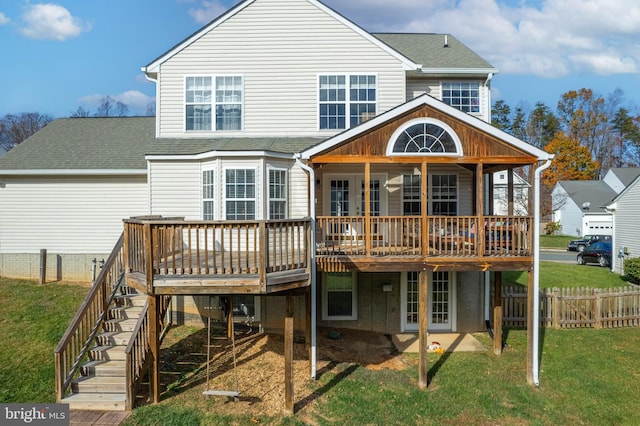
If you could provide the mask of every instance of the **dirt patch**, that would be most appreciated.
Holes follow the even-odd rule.
[[[282,335],[261,334],[239,330],[235,340],[236,366],[235,370],[231,342],[221,333],[215,335],[211,342],[209,368],[207,373],[207,331],[184,327],[179,327],[169,332],[162,346],[161,363],[162,402],[171,404],[176,403],[184,407],[195,407],[220,413],[275,416],[282,414],[285,402],[284,387],[284,340]],[[341,329],[318,329],[317,340],[317,369],[318,377],[324,374],[348,375],[358,365],[374,370],[406,368],[410,363],[402,354],[397,352],[389,336],[378,333]],[[322,394],[319,381],[310,379],[309,351],[302,339],[296,339],[294,346],[294,399],[296,414],[311,409]],[[236,391],[240,392],[239,400],[222,396],[206,396],[201,393],[206,389]]]

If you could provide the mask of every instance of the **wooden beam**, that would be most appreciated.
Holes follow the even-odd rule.
[[[534,356],[538,355],[533,353],[533,340],[534,336],[533,332],[534,324],[533,316],[534,302],[534,297],[538,297],[534,293],[534,275],[533,271],[528,271],[528,283],[527,306],[527,368],[526,375],[528,384],[533,385],[534,383],[533,366]]]
[[[419,292],[418,290],[419,308],[418,318],[419,324],[419,374],[418,383],[420,388],[426,388],[428,384],[427,347],[428,305],[428,276],[431,272],[427,270],[422,270],[419,274]]]
[[[475,207],[477,220],[476,227],[476,238],[478,245],[478,256],[483,256],[485,248],[485,232],[483,231],[484,227],[484,196],[483,198],[484,190],[483,178],[484,172],[482,163],[478,163],[476,166],[475,180],[476,186],[475,184],[476,203]]]
[[[370,188],[371,182],[371,164],[367,161],[364,166],[364,212],[361,213],[365,215],[365,234],[367,237],[365,240],[365,252],[368,256],[371,252],[372,247],[371,240],[372,231],[371,220],[371,192]]]
[[[507,188],[508,200],[508,215],[513,217],[514,213],[514,189],[513,168],[509,168],[507,172],[508,174],[507,178],[508,180]]]
[[[421,255],[425,258],[428,254],[428,219],[428,170],[426,161],[423,159],[421,166],[421,234]]]
[[[160,400],[160,343],[159,336],[161,331],[160,328],[160,319],[159,317],[160,303],[157,296],[150,296],[148,298],[148,313],[147,313],[149,320],[149,341],[152,360],[151,361],[151,370],[149,374],[149,382],[151,403],[158,404]]]
[[[494,274],[494,288],[493,311],[493,332],[494,330],[493,345],[494,353],[499,356],[502,352],[502,345],[503,335],[502,324],[503,320],[502,301],[502,272],[497,270]]]
[[[285,404],[284,411],[285,415],[293,416],[294,412],[294,393],[293,370],[293,360],[294,350],[293,343],[294,332],[293,321],[294,309],[293,296],[287,295],[286,298],[286,310],[284,328],[284,347],[285,369]]]

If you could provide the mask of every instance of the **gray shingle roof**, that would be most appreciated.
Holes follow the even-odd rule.
[[[560,181],[559,183],[564,189],[572,200],[580,207],[585,203],[590,203],[590,212],[604,212],[604,206],[610,203],[618,194],[602,180],[585,180],[583,181]]]
[[[372,33],[372,35],[396,50],[403,55],[415,62],[421,64],[424,68],[461,69],[480,69],[485,70],[492,69],[497,72],[493,66],[451,35],[446,34],[448,47],[444,47],[445,39],[445,34],[419,33]]]
[[[113,117],[111,118],[66,118],[55,120],[0,158],[0,170],[62,170],[66,169],[81,170],[131,169],[136,170],[147,169],[144,157],[146,143],[154,138],[155,124],[155,117]]]
[[[155,117],[104,117],[100,118],[68,118],[56,120],[0,158],[0,172],[14,170],[146,170],[145,155],[193,155],[211,151],[262,151],[289,154],[299,152],[321,142],[322,138],[257,138],[155,139]]]
[[[636,167],[630,167],[626,168],[614,168],[610,169],[613,174],[618,177],[618,179],[622,182],[625,187],[627,186],[640,175],[640,168]]]

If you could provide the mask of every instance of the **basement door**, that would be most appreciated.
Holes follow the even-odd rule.
[[[454,272],[446,271],[435,271],[429,276],[428,313],[428,331],[456,331],[455,315],[456,295],[455,291],[456,285],[456,276]],[[418,294],[419,272],[402,273],[401,290],[401,301],[402,307],[401,311],[402,319],[401,318],[402,331],[418,331],[418,317],[419,311]]]

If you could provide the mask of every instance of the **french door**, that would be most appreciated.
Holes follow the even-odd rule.
[[[429,331],[455,331],[456,327],[455,320],[455,273],[448,271],[435,271],[430,274],[429,279],[428,310],[429,317],[427,326]],[[419,300],[418,302],[419,272],[408,272],[402,274],[402,307],[401,311],[402,317],[402,327],[403,331],[418,331]]]

